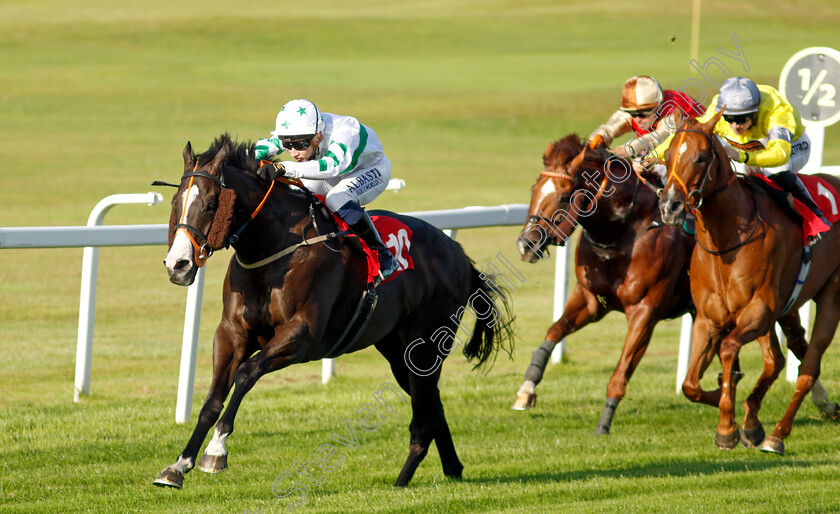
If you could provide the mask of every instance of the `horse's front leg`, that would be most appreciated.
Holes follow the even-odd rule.
[[[743,431],[741,435],[741,442],[745,447],[752,448],[757,447],[765,439],[765,432],[758,416],[762,401],[772,383],[776,380],[784,366],[784,359],[775,330],[771,329],[763,336],[758,338],[762,353],[762,358],[764,366],[762,374],[759,378],[753,390],[744,403],[745,414],[743,424]]]
[[[590,291],[580,285],[576,284],[565,306],[562,316],[549,327],[543,342],[532,354],[531,362],[525,372],[524,381],[517,393],[516,400],[510,409],[515,410],[526,410],[534,407],[536,402],[536,396],[535,388],[542,380],[550,355],[558,342],[585,326],[603,317],[607,310]]]
[[[213,372],[209,393],[200,411],[196,426],[189,441],[175,463],[163,470],[154,481],[154,485],[182,488],[184,475],[194,467],[202,443],[211,426],[217,421],[224,405],[224,401],[231,389],[233,382],[234,372],[241,362],[245,351],[244,345],[245,341],[244,337],[233,333],[221,325],[217,329],[214,337]]]
[[[222,471],[226,468],[227,462],[225,446],[225,440],[234,431],[234,421],[239,407],[244,397],[253,387],[261,376],[305,360],[306,351],[311,348],[310,338],[304,336],[298,326],[290,323],[267,343],[264,348],[243,362],[237,369],[233,378],[234,390],[223,413],[216,426],[213,438],[208,445],[205,453],[199,463],[199,468],[203,471],[214,473]]]
[[[735,448],[740,440],[740,435],[735,418],[736,385],[733,379],[734,364],[737,360],[741,347],[745,344],[760,337],[767,337],[769,342],[769,331],[773,326],[773,320],[772,313],[767,304],[757,298],[741,311],[736,319],[736,326],[721,342],[719,354],[722,367],[722,380],[719,406],[720,416],[715,439],[716,444],[720,449],[729,450]]]
[[[619,361],[608,383],[605,406],[594,435],[604,435],[609,433],[611,422],[617,406],[626,393],[626,388],[629,381],[645,352],[650,341],[655,324],[653,317],[654,309],[646,301],[625,309],[628,322],[628,331]]]
[[[682,388],[684,394],[691,402],[697,402],[712,406],[718,406],[720,401],[720,389],[713,391],[706,391],[701,388],[700,382],[706,370],[717,355],[720,342],[720,331],[711,320],[698,312],[695,318],[692,328],[692,336],[691,355]]]

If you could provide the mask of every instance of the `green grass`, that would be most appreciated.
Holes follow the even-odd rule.
[[[188,140],[201,151],[222,131],[253,141],[270,131],[277,109],[288,99],[307,96],[328,112],[354,114],[376,130],[407,190],[382,195],[372,206],[403,211],[527,202],[546,143],[573,131],[585,136],[615,109],[622,81],[638,73],[651,73],[670,89],[695,76],[689,70],[690,2],[647,3],[453,0],[267,3],[219,2],[4,1],[0,3],[0,226],[83,225],[95,203],[108,194],[146,192],[154,179],[174,181],[182,169],[181,150]],[[273,478],[313,455],[390,375],[386,362],[372,349],[338,359],[338,376],[325,387],[320,384],[320,365],[312,362],[264,377],[246,398],[229,441],[230,470],[218,475],[188,473],[183,491],[155,489],[150,482],[183,449],[210,381],[211,340],[221,309],[220,289],[230,251],[218,253],[207,266],[192,423],[176,426],[174,414],[186,290],[168,284],[162,265],[163,247],[102,248],[100,258],[91,396],[72,404],[81,249],[5,250],[0,260],[0,512],[285,511],[290,502],[271,495]],[[712,444],[718,411],[693,404],[674,392],[679,322],[662,323],[617,412],[611,437],[592,437],[626,329],[623,317],[616,314],[570,338],[566,363],[549,366],[535,411],[521,413],[508,410],[528,362],[551,320],[553,265],[520,265],[513,245],[517,227],[461,231],[457,237],[480,266],[501,252],[528,278],[514,294],[518,341],[513,361],[501,356],[489,374],[474,373],[460,355],[446,361],[440,386],[455,444],[466,467],[463,481],[445,480],[433,448],[406,491],[391,488],[407,452],[410,409],[403,404],[375,431],[360,433],[359,449],[342,451],[346,462],[319,487],[311,487],[303,512],[543,512],[668,511],[826,512],[839,510],[837,424],[820,421],[811,403],[803,404],[783,458],[741,449],[724,454]],[[699,60],[710,58],[737,33],[755,80],[775,84],[785,60],[807,46],[839,46],[840,8],[826,2],[765,2],[761,8],[708,0],[703,3]],[[108,215],[108,223],[166,223],[169,213],[164,206],[119,206]],[[794,388],[781,378],[767,397],[761,416],[767,430],[780,418]],[[827,352],[821,379],[835,400],[840,396],[840,354],[833,348]],[[759,353],[754,343],[743,350],[742,397],[759,372]],[[840,165],[840,128],[827,129],[825,164]]]

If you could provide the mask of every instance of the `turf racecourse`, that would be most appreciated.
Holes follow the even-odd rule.
[[[586,135],[614,109],[623,79],[648,72],[672,89],[697,76],[689,68],[690,2],[588,2],[431,0],[426,2],[328,1],[313,3],[37,1],[0,1],[0,226],[83,225],[95,203],[108,194],[149,191],[153,179],[177,180],[185,141],[202,151],[221,132],[253,140],[269,132],[278,108],[288,99],[307,96],[328,112],[352,113],[376,129],[407,190],[383,195],[373,206],[405,211],[526,202],[546,143],[573,131]],[[151,479],[183,449],[209,384],[212,334],[219,316],[221,282],[230,252],[221,252],[208,263],[192,422],[181,427],[173,422],[186,290],[168,284],[162,264],[164,247],[103,248],[100,259],[91,396],[72,404],[81,249],[0,251],[0,512],[285,512],[293,500],[272,495],[272,480],[307,459],[334,434],[345,435],[345,423],[391,375],[384,360],[372,349],[338,359],[338,376],[322,387],[319,363],[304,364],[264,377],[245,399],[229,442],[230,469],[219,475],[190,472],[181,491],[153,488]],[[409,407],[398,403],[376,431],[357,431],[358,449],[342,449],[343,464],[317,487],[309,484],[307,499],[297,512],[716,512],[828,512],[840,510],[840,425],[821,421],[810,402],[802,407],[783,458],[744,449],[720,453],[713,444],[717,410],[692,404],[674,392],[679,322],[662,323],[619,408],[609,438],[592,437],[625,330],[623,316],[614,315],[570,338],[566,363],[549,367],[535,411],[523,413],[508,410],[524,370],[551,319],[552,264],[527,265],[515,259],[516,227],[461,231],[457,237],[480,266],[503,254],[527,277],[514,296],[518,339],[513,361],[502,355],[487,374],[472,371],[460,354],[447,359],[440,386],[455,444],[465,468],[463,481],[445,480],[433,447],[407,490],[391,488],[407,452]],[[840,7],[828,2],[764,2],[761,7],[706,0],[702,5],[699,62],[732,48],[736,33],[754,80],[776,84],[784,61],[805,46],[839,46]],[[118,206],[108,217],[108,223],[164,223],[168,207]],[[781,417],[793,387],[781,378],[770,391],[760,416],[768,430]],[[840,350],[828,349],[821,378],[834,399],[840,398]],[[757,344],[744,348],[741,399],[759,374]],[[840,128],[828,129],[825,163],[840,164]]]

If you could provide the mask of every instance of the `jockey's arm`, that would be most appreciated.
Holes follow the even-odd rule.
[[[768,134],[771,138],[763,149],[749,152],[738,151],[739,157],[739,162],[744,162],[753,167],[760,168],[771,168],[781,166],[785,164],[790,160],[791,152],[790,132],[786,129],[781,129],[774,127]]]
[[[598,134],[604,138],[605,144],[609,146],[613,139],[632,130],[631,118],[629,114],[620,110],[616,110],[610,117],[607,122],[600,126],[588,137],[591,142]]]
[[[258,161],[272,157],[283,151],[280,139],[275,137],[276,138],[265,139],[261,139],[256,143],[255,150],[255,159]]]
[[[321,180],[329,179],[353,170],[356,166],[358,157],[364,149],[367,137],[364,127],[358,125],[356,130],[349,126],[338,127],[333,131],[326,154],[321,159],[302,162],[283,162],[287,177]]]
[[[673,133],[675,129],[679,127],[679,122],[673,113],[658,121],[654,129],[648,133],[629,140],[624,144],[625,154],[631,157],[637,157],[649,152],[651,148],[655,148],[669,138]]]

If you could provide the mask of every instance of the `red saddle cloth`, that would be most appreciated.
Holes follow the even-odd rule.
[[[395,218],[384,216],[370,216],[384,243],[394,256],[399,264],[399,268],[383,283],[389,282],[404,271],[410,269],[414,269],[413,260],[409,252],[411,242],[412,232],[409,227]],[[378,277],[380,269],[378,254],[370,249],[362,239],[358,238],[366,257],[368,273],[368,283],[372,283]],[[349,230],[348,225],[333,212],[332,215],[341,230]]]
[[[812,175],[800,174],[799,177],[826,218],[832,223],[836,223],[840,216],[840,196],[829,183],[820,177]],[[808,244],[808,238],[829,230],[828,226],[807,207],[794,197],[794,205],[802,218],[803,244]],[[775,189],[782,190],[779,186],[766,176],[757,173],[759,178]]]

